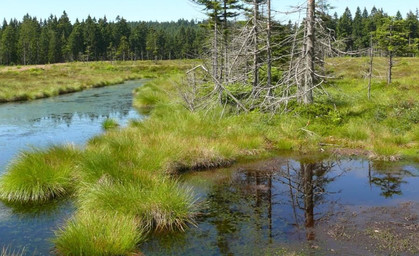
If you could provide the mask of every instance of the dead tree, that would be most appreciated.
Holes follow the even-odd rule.
[[[298,6],[294,11],[301,13],[306,10],[304,22],[297,23],[289,28],[290,34],[286,36],[281,36],[279,40],[273,41],[272,37],[279,30],[272,30],[271,0],[262,1],[258,0],[247,0],[249,6],[247,14],[249,18],[246,23],[240,22],[229,27],[229,32],[233,35],[228,42],[228,47],[222,47],[220,56],[224,55],[223,66],[223,78],[210,70],[215,68],[214,59],[207,59],[203,66],[209,73],[204,76],[216,85],[211,90],[208,86],[208,80],[203,79],[201,87],[197,85],[198,79],[192,78],[194,91],[201,96],[206,94],[206,99],[200,98],[206,104],[197,104],[201,107],[188,107],[194,109],[214,107],[221,104],[224,108],[228,106],[235,108],[239,111],[248,111],[254,109],[275,113],[287,110],[288,103],[294,100],[304,104],[313,104],[313,92],[328,94],[321,86],[328,77],[326,72],[316,71],[316,67],[324,67],[325,58],[344,54],[337,47],[333,31],[325,27],[321,15],[315,16],[315,0],[309,0],[306,6]],[[277,69],[281,68],[282,76],[273,81],[272,68],[278,63],[282,63]],[[272,49],[285,49],[289,51],[275,57]],[[266,3],[266,12],[259,10]],[[222,99],[215,104],[212,99]]]
[[[369,64],[369,70],[368,77],[369,81],[368,82],[368,99],[372,98],[371,97],[371,88],[372,84],[373,66],[374,50],[373,46],[372,35],[370,35],[370,44],[369,55],[370,59]]]
[[[258,0],[253,0],[253,41],[254,47],[253,52],[254,50],[253,57],[253,88],[257,88],[259,84],[259,71],[258,67],[259,65],[258,60],[259,62],[258,50],[259,52],[258,45],[258,23],[259,9],[259,5]]]
[[[305,68],[304,81],[303,104],[312,104],[313,100],[312,87],[313,89],[315,81],[314,60],[314,53],[315,31],[315,26],[314,28],[315,20],[315,0],[308,0],[307,10],[306,25],[306,31],[304,47],[305,53]]]
[[[271,10],[271,0],[267,0],[267,41],[266,39],[267,47],[267,86],[269,89],[268,93],[270,97],[271,95],[271,88],[270,88],[272,84],[272,56],[271,37],[272,33]]]

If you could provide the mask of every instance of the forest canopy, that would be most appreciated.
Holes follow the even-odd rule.
[[[71,22],[65,11],[59,18],[53,15],[45,19],[39,19],[28,14],[24,16],[22,20],[13,19],[9,21],[4,20],[0,30],[0,65],[17,65],[40,64],[78,61],[123,60],[192,59],[201,57],[206,48],[206,40],[209,34],[207,30],[211,26],[211,21],[179,20],[175,22],[130,22],[119,16],[113,21],[108,21],[106,17],[97,19],[90,16],[80,21]],[[356,51],[369,47],[371,33],[376,32],[381,26],[387,22],[390,16],[381,9],[374,8],[370,11],[358,7],[354,16],[348,7],[340,17],[337,13],[331,15],[329,10],[318,15],[325,23],[334,38],[343,42],[341,47],[343,51]],[[404,18],[399,11],[395,17],[405,36],[403,43],[407,46],[415,45],[419,40],[419,28],[418,11],[414,12],[410,11]],[[276,23],[273,29],[280,33],[292,33],[296,25],[291,22],[284,24]],[[416,55],[418,48],[413,51],[398,52],[398,55]],[[240,24],[237,17],[233,23]]]

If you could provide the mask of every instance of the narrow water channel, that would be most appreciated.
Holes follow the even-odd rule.
[[[121,125],[125,125],[132,119],[139,119],[143,118],[132,108],[132,91],[141,85],[142,81],[130,81],[123,84],[100,88],[29,102],[4,104],[0,105],[0,175],[6,171],[8,163],[21,151],[33,147],[45,147],[49,145],[71,143],[81,146],[85,144],[88,139],[102,132],[102,123],[107,118],[112,118],[118,121]],[[53,230],[60,226],[65,219],[70,216],[73,211],[71,202],[64,201],[62,202],[55,202],[42,207],[28,207],[6,206],[0,202],[0,249],[4,246],[17,250],[24,248],[28,255],[49,255],[52,247]]]

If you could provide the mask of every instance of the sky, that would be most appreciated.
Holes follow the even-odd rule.
[[[76,18],[83,19],[90,15],[96,18],[106,16],[110,20],[114,20],[118,14],[129,21],[168,21],[177,20],[181,18],[188,19],[202,19],[205,17],[201,12],[199,7],[195,5],[189,0],[85,0],[0,0],[0,20],[14,18],[21,20],[24,15],[28,13],[32,16],[39,18],[46,18],[51,14],[59,16],[65,10],[73,22]],[[354,15],[357,6],[363,7],[367,7],[368,11],[375,5],[391,15],[395,15],[398,9],[404,15],[410,10],[415,11],[419,6],[419,0],[329,0],[329,3],[337,8],[331,12],[336,12],[340,15],[348,5]],[[285,16],[281,12],[290,10],[289,6],[294,6],[305,2],[305,0],[271,0],[275,9],[281,11],[276,14],[276,19],[284,21],[289,20],[291,16]]]

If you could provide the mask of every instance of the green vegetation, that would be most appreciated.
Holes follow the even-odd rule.
[[[68,223],[65,230],[60,230],[55,233],[58,237],[55,241],[56,249],[59,254],[66,255],[127,255],[136,250],[136,246],[144,237],[138,227],[138,223],[134,217],[123,215],[105,215],[89,212],[85,212],[78,215]]]
[[[119,127],[119,125],[117,121],[113,119],[109,118],[108,118],[103,122],[102,127],[105,130],[113,129]]]
[[[197,58],[204,45],[205,35],[201,23],[194,20],[189,21],[182,19],[170,22],[130,22],[118,16],[115,21],[109,21],[105,17],[97,19],[90,16],[80,22],[78,20],[72,24],[65,10],[59,18],[51,15],[45,19],[32,17],[28,14],[24,16],[22,20],[12,19],[8,23],[5,19],[0,26],[0,65],[28,65],[79,61],[124,60],[149,60]]]
[[[368,60],[361,58],[330,59],[336,76],[340,78],[334,81],[326,88],[331,97],[324,96],[318,100],[325,104],[337,106],[323,116],[315,119],[332,120],[326,124],[322,124],[317,121],[311,125],[311,129],[323,137],[322,142],[329,144],[337,144],[342,147],[361,148],[369,151],[372,157],[384,159],[390,159],[395,156],[403,156],[418,160],[419,101],[416,96],[419,88],[416,82],[419,76],[415,71],[419,63],[419,58],[404,58],[398,59],[394,68],[394,84],[388,85],[384,82],[385,78],[379,79],[380,75],[385,73],[386,60],[380,58],[376,60],[377,69],[374,76],[378,78],[373,80],[371,100],[368,100],[366,89],[367,83],[362,77],[361,71]]]
[[[22,152],[18,158],[12,163],[7,173],[1,177],[0,186],[1,186],[0,197],[1,199],[12,202],[39,202],[61,197],[70,193],[74,186],[74,179],[73,175],[74,161],[80,156],[80,151],[71,146],[55,146],[45,150],[36,149],[31,151]]]
[[[161,74],[173,72],[179,70],[183,70],[190,66],[191,62],[185,61],[161,61],[156,63],[149,61],[137,61],[133,62],[101,62],[73,63],[49,65],[27,66],[19,69],[16,67],[0,67],[0,102],[21,101],[43,98],[79,91],[89,88],[98,87],[121,83],[127,80],[146,78],[154,78]]]

